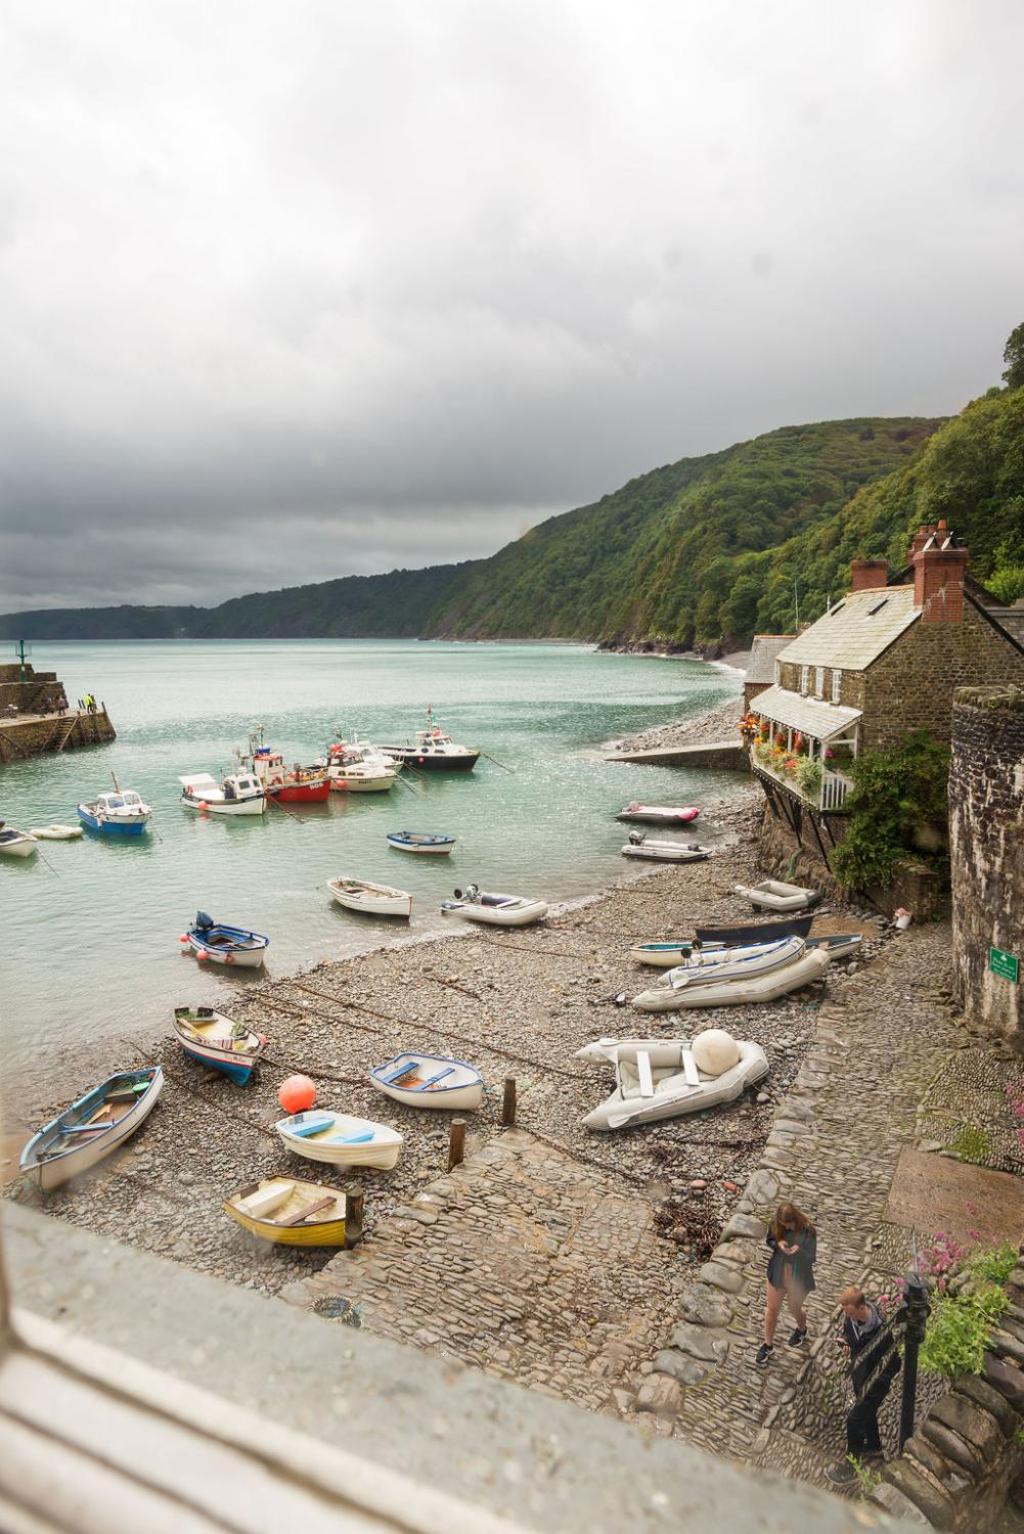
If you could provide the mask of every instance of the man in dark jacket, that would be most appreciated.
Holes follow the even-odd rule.
[[[840,1294],[839,1301],[844,1315],[843,1341],[849,1352],[849,1366],[856,1401],[846,1418],[847,1458],[825,1472],[828,1479],[837,1485],[850,1484],[856,1479],[856,1472],[851,1460],[855,1459],[877,1468],[884,1458],[879,1430],[878,1413],[901,1366],[901,1362],[891,1328],[885,1324],[877,1307],[858,1286],[850,1286]]]

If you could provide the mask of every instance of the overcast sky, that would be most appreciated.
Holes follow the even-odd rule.
[[[217,600],[249,590],[487,554],[546,516],[596,498],[643,470],[793,422],[853,415],[950,413],[999,379],[1004,338],[1024,317],[1024,168],[1020,124],[1024,7],[1015,0],[807,0],[627,0],[215,0],[6,1],[0,14],[0,611],[38,606]]]

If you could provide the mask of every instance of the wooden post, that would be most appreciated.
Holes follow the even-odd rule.
[[[517,1084],[516,1078],[505,1078],[501,1117],[502,1124],[506,1126],[514,1126],[516,1121]]]
[[[364,1196],[362,1192],[346,1192],[345,1199],[345,1244],[346,1248],[354,1246],[362,1239],[363,1228]]]
[[[455,1118],[451,1121],[448,1160],[448,1171],[452,1172],[453,1168],[462,1163],[464,1157],[465,1119]]]

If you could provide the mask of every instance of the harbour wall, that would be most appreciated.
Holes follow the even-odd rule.
[[[682,746],[659,747],[652,749],[629,752],[616,752],[605,759],[611,762],[679,767],[708,767],[743,772],[750,770],[746,749],[742,744],[734,741],[724,741]]]
[[[62,751],[110,742],[116,738],[116,733],[105,708],[93,713],[76,711],[63,714],[49,713],[37,716],[0,718],[0,763],[11,763],[45,753]]]

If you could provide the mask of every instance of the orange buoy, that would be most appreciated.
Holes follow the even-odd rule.
[[[278,1099],[282,1108],[288,1113],[297,1113],[312,1108],[316,1100],[316,1086],[310,1078],[300,1073],[286,1079],[281,1085],[278,1091]]]
[[[196,951],[196,959],[200,962],[206,962],[209,958],[209,954],[204,950],[200,949]]]

